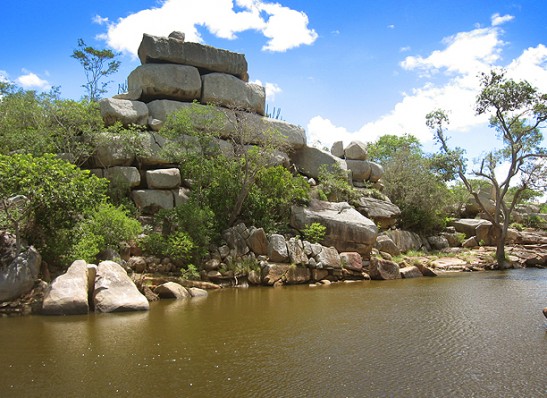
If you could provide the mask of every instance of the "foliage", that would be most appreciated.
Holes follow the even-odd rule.
[[[189,264],[180,269],[182,279],[191,280],[199,280],[200,276],[198,268],[193,264]]]
[[[17,210],[20,217],[19,233],[31,243],[42,249],[42,255],[47,259],[49,254],[55,253],[63,239],[59,239],[66,230],[71,230],[81,219],[83,214],[89,213],[105,200],[105,196],[107,181],[90,174],[88,170],[80,170],[75,166],[50,154],[38,157],[25,154],[17,154],[9,156],[0,155],[0,200],[5,215],[14,208],[8,204],[10,199],[22,195],[25,199],[24,209]],[[14,228],[13,222],[8,223],[8,227]],[[9,221],[9,217],[4,217],[3,222]],[[52,260],[59,260],[53,256]]]
[[[4,89],[0,103],[0,139],[2,143],[0,154],[21,153],[26,153],[38,156],[48,153],[68,154],[72,163],[81,164],[86,161],[93,152],[97,144],[97,136],[104,126],[97,104],[86,101],[76,101],[60,99],[58,90],[54,89],[47,93],[38,94],[34,91],[24,90],[12,85]]]
[[[423,155],[423,151],[420,142],[415,136],[408,134],[401,136],[391,135],[387,134],[380,137],[375,142],[367,144],[367,151],[370,160],[378,163],[384,165],[392,159],[399,150],[405,150],[409,153],[419,155]]]
[[[110,204],[103,203],[92,212],[87,215],[85,219],[78,223],[72,231],[74,238],[74,242],[71,252],[71,261],[78,259],[84,259],[89,262],[94,262],[98,253],[107,248],[119,249],[120,242],[127,242],[135,239],[142,230],[141,224],[137,220],[130,217],[127,210],[121,206],[117,207]]]
[[[445,111],[439,109],[426,115],[426,123],[434,132],[443,153],[452,159],[452,164],[462,182],[470,193],[481,206],[487,218],[491,222],[498,237],[496,251],[498,267],[506,268],[504,243],[512,212],[528,189],[544,191],[547,174],[545,161],[547,150],[541,146],[543,138],[540,130],[547,118],[547,94],[540,93],[526,81],[519,82],[506,78],[503,72],[493,71],[481,76],[481,90],[476,101],[476,114],[490,114],[490,126],[494,128],[504,147],[499,150],[494,150],[485,155],[471,172],[473,176],[489,181],[495,192],[495,210],[489,211],[480,202],[478,193],[469,181],[466,172],[464,153],[461,149],[449,149],[444,129],[449,121]],[[498,179],[495,173],[496,167],[503,163],[509,164],[508,171],[504,179]],[[512,199],[508,200],[510,187],[515,187]]]
[[[349,181],[347,172],[341,169],[338,165],[329,167],[326,165],[321,165],[319,169],[319,184],[318,188],[325,198],[331,201],[338,202],[344,201],[349,202],[355,201],[359,196],[357,192]]]
[[[184,178],[192,181],[192,202],[214,213],[214,230],[221,231],[233,225],[238,221],[244,221],[252,224],[256,223],[273,228],[282,223],[288,222],[289,207],[293,202],[306,199],[307,193],[301,178],[295,178],[284,169],[276,167],[276,157],[279,151],[287,150],[285,140],[274,131],[266,131],[258,127],[249,127],[253,124],[240,121],[246,117],[243,113],[238,114],[239,120],[233,120],[226,111],[219,108],[194,104],[170,115],[162,130],[162,134],[170,139],[164,150],[173,161],[179,164]],[[230,149],[228,152],[220,140],[221,137],[228,140]]]
[[[86,90],[87,94],[86,98],[93,102],[98,101],[102,94],[106,93],[108,85],[111,81],[103,82],[102,80],[118,71],[121,62],[115,59],[119,55],[108,49],[99,50],[93,47],[89,46],[80,38],[78,41],[78,48],[74,50],[71,56],[80,62],[84,70],[87,83],[81,86]]]
[[[159,233],[151,233],[143,238],[140,243],[144,251],[149,254],[159,256],[168,256],[174,260],[179,260],[185,262],[191,260],[195,245],[190,236],[185,231],[178,231],[166,236]]]
[[[314,222],[307,226],[301,231],[305,240],[309,241],[311,243],[318,243],[322,241],[325,237],[326,233],[326,227],[320,223]]]
[[[303,176],[293,176],[288,170],[281,166],[276,166],[262,169],[257,175],[255,182],[250,191],[241,214],[241,218],[250,225],[258,225],[262,227],[267,231],[278,231],[288,224],[290,218],[291,206],[295,203],[303,204],[309,202],[309,185]]]

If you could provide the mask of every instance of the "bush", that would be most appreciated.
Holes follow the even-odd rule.
[[[326,231],[326,226],[316,222],[306,226],[302,231],[303,238],[311,243],[318,243],[322,241],[325,237]]]
[[[351,202],[355,201],[359,196],[348,179],[347,171],[342,170],[339,166],[329,167],[326,165],[321,165],[319,169],[319,183],[320,197],[326,197],[329,201],[340,202],[342,201]]]
[[[141,224],[135,219],[129,217],[126,209],[121,206],[117,207],[110,204],[102,204],[95,211],[90,214],[74,228],[75,241],[71,251],[71,261],[78,259],[84,259],[89,262],[94,262],[97,254],[104,249],[111,248],[117,250],[121,242],[127,242],[135,239],[142,230]]]

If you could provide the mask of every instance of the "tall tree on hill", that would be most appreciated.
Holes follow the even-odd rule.
[[[490,126],[496,130],[503,143],[502,149],[491,151],[485,155],[476,168],[471,171],[471,175],[489,181],[493,187],[495,198],[495,209],[487,209],[479,199],[479,193],[467,175],[463,149],[450,149],[447,143],[448,139],[445,133],[445,127],[449,122],[446,112],[439,109],[426,115],[426,125],[433,130],[443,153],[451,160],[459,177],[467,189],[481,207],[486,217],[492,224],[491,236],[496,242],[496,257],[498,268],[503,269],[509,266],[505,260],[505,242],[512,212],[521,199],[523,194],[529,189],[545,191],[547,187],[547,149],[542,146],[543,137],[541,131],[547,118],[547,94],[542,93],[525,81],[517,82],[506,77],[504,72],[493,71],[481,75],[481,90],[476,100],[475,110],[478,115],[490,114]],[[495,169],[503,163],[509,164],[507,174],[503,177],[496,176]],[[508,192],[513,193],[510,199]]]
[[[117,72],[121,62],[115,59],[119,55],[108,49],[100,50],[87,45],[82,39],[78,39],[78,48],[73,51],[72,57],[78,60],[84,69],[87,83],[83,85],[87,92],[87,98],[93,102],[97,101],[107,90],[106,88],[111,81],[104,82],[101,80]]]

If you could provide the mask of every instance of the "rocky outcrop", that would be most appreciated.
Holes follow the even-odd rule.
[[[219,73],[213,73],[202,76],[202,84],[201,103],[206,104],[220,105],[227,108],[247,111],[263,115],[265,114],[265,91],[264,87],[251,83],[247,83],[231,75]]]
[[[33,287],[40,270],[41,260],[40,255],[32,246],[25,251],[21,253],[16,257],[6,266],[0,268],[0,302],[13,300],[24,294],[28,293]]]
[[[368,158],[367,145],[360,141],[353,141],[344,149],[344,153],[346,160],[367,160]]]
[[[415,233],[410,231],[398,230],[391,230],[386,232],[386,233],[399,249],[403,253],[412,250],[419,250],[422,246],[422,240],[419,235]]]
[[[370,197],[363,197],[358,200],[358,206],[355,208],[362,214],[372,220],[383,229],[387,229],[395,225],[401,213],[399,207],[390,202],[383,200]]]
[[[347,147],[343,148],[343,143],[340,141],[334,143],[331,149],[332,156],[339,158],[345,159],[348,168],[352,173],[352,180],[354,185],[358,186],[362,186],[366,183],[378,183],[382,177],[384,173],[383,167],[376,163],[368,160],[367,145],[360,141],[352,141]]]
[[[144,126],[148,125],[148,118],[149,114],[148,109],[145,103],[137,101],[126,100],[122,99],[106,98],[99,101],[101,115],[106,125],[109,126],[113,125],[117,122],[121,122],[125,126],[133,125]]]
[[[312,178],[319,178],[321,167],[325,167],[331,171],[339,168],[343,170],[347,170],[347,165],[345,161],[335,157],[328,153],[317,148],[309,147],[302,147],[296,151],[291,155],[291,159],[300,173]]]
[[[457,232],[464,233],[467,238],[472,237],[476,235],[476,228],[480,225],[486,224],[487,225],[492,225],[489,221],[481,219],[458,219],[451,222],[450,225],[454,227]]]
[[[124,269],[117,263],[110,261],[104,261],[98,264],[93,296],[95,312],[117,312],[149,310],[149,303],[145,296],[141,294]]]
[[[368,256],[375,243],[377,232],[377,228],[374,222],[365,217],[345,202],[335,203],[320,201],[312,201],[309,207],[293,206],[291,214],[291,226],[298,230],[303,230],[306,226],[316,222],[326,226],[326,234],[322,243],[326,246],[334,246],[339,252],[354,251],[364,256]]]
[[[168,63],[193,66],[200,69],[204,72],[218,72],[233,75],[245,81],[248,80],[247,62],[244,55],[196,43],[186,42],[180,40],[180,39],[161,37],[144,34],[138,50],[138,55],[142,64],[157,63]]]
[[[95,276],[95,269],[91,268],[89,271],[93,276],[88,276],[88,264],[83,260],[76,260],[68,269],[65,274],[58,276],[50,285],[46,291],[42,306],[42,313],[49,315],[68,315],[87,314],[89,311],[89,302],[88,300],[90,291],[93,287]]]

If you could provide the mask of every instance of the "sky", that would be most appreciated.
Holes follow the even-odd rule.
[[[140,65],[136,53],[143,33],[164,36],[175,30],[184,32],[187,40],[201,43],[245,54],[249,67],[250,80],[266,86],[268,110],[279,109],[282,120],[305,127],[309,145],[331,148],[332,142],[342,140],[346,145],[353,140],[370,142],[385,134],[412,134],[419,138],[428,152],[437,150],[425,122],[425,114],[437,108],[446,109],[450,119],[448,133],[451,145],[463,147],[470,156],[477,156],[497,145],[494,131],[488,127],[488,117],[475,115],[474,102],[479,89],[478,74],[496,67],[506,68],[509,77],[527,80],[543,92],[547,92],[547,0],[368,1],[236,0],[70,0],[0,0],[0,13],[4,16],[0,44],[0,79],[11,81],[24,88],[42,91],[59,86],[63,97],[77,99],[84,95],[85,75],[78,61],[70,57],[80,38],[95,48],[110,48],[120,54],[121,67],[112,80],[108,95],[114,95],[132,70]]]

